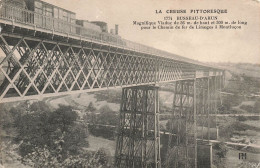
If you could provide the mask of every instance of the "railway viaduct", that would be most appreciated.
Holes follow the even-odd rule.
[[[224,82],[224,70],[196,61],[122,39],[124,43],[86,37],[72,32],[75,28],[85,29],[72,24],[68,24],[70,32],[55,28],[54,24],[62,21],[44,16],[36,16],[48,21],[50,25],[41,27],[34,25],[32,17],[36,17],[35,13],[12,7],[1,6],[5,9],[0,11],[0,23],[1,27],[0,40],[1,55],[0,66],[0,103],[33,99],[43,97],[48,97],[118,88],[122,88],[122,99],[120,111],[120,119],[116,149],[115,163],[117,167],[152,167],[156,168],[165,167],[197,167],[197,140],[198,126],[209,129],[217,126],[213,115],[217,113],[217,108],[220,103],[220,92]],[[160,143],[158,84],[166,82],[174,82],[174,93],[172,114],[170,126],[171,130],[168,142],[167,159],[161,164]],[[22,10],[24,17],[17,17],[16,13]],[[210,134],[208,130],[208,136],[199,138],[210,140]]]

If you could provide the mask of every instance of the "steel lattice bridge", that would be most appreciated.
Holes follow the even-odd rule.
[[[208,129],[216,127],[215,117],[211,115],[217,113],[217,107],[220,102],[219,91],[223,88],[224,76],[224,70],[159,50],[122,39],[119,41],[98,39],[75,34],[72,30],[85,28],[66,23],[71,28],[65,31],[61,28],[55,29],[54,23],[64,24],[63,21],[51,18],[18,8],[1,5],[0,18],[1,29],[0,40],[0,103],[47,97],[102,90],[112,88],[123,88],[117,144],[115,166],[120,167],[197,167],[197,132],[201,131],[197,127]],[[160,146],[158,87],[154,85],[164,82],[175,82],[173,105],[173,112],[170,125],[171,131],[168,142],[168,149],[167,156],[164,162],[161,161]],[[32,17],[41,17],[49,23],[48,25],[36,26],[33,22]],[[208,136],[200,138],[209,140],[211,135],[208,130]],[[18,12],[22,12],[21,16],[17,16]]]

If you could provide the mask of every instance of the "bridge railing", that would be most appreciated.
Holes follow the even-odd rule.
[[[126,40],[124,40],[118,36],[107,34],[109,33],[104,33],[78,25],[77,24],[68,22],[60,19],[47,16],[24,9],[16,7],[0,2],[1,5],[0,10],[0,18],[7,20],[9,20],[13,22],[45,29],[50,30],[55,32],[64,33],[68,35],[81,36],[90,40],[101,42],[109,43],[119,45],[135,50],[141,50],[145,52],[146,52],[150,50],[151,52],[152,48],[136,43]]]
[[[21,24],[26,26],[27,25],[38,28],[49,30],[53,32],[63,33],[67,35],[67,36],[71,36],[82,37],[92,41],[102,42],[119,46],[137,51],[145,53],[173,59],[186,62],[194,63],[195,61],[190,59],[178,56],[164,51],[143,45],[138,43],[123,39],[119,36],[113,35],[112,34],[99,32],[95,30],[83,27],[79,25],[75,24],[75,19],[72,24],[70,22],[44,15],[31,11],[9,5],[3,2],[0,2],[0,18],[6,20],[12,21],[12,22]]]

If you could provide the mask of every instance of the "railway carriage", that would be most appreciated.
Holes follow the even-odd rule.
[[[96,39],[100,39],[101,37],[100,38],[102,31],[101,27],[86,20],[76,20],[76,24],[80,26],[76,28],[76,33],[83,36]],[[83,27],[84,29],[81,28]]]
[[[107,23],[100,21],[95,21],[91,22],[84,20],[77,20],[74,12],[64,9],[48,3],[41,0],[2,0],[1,5],[0,15],[6,18],[15,20],[17,22],[21,22],[26,24],[33,25],[37,27],[55,31],[74,35],[83,36],[89,38],[118,44],[125,45],[125,43],[122,39],[118,34],[118,25],[116,28],[115,33],[108,33]]]

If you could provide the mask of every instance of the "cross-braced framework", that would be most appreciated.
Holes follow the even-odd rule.
[[[116,167],[125,168],[133,167],[138,168],[161,168],[160,149],[160,143],[159,120],[159,112],[158,91],[158,87],[150,86],[136,86],[138,87],[123,88],[122,97],[121,107],[120,112],[120,122],[118,132],[117,144],[116,146],[115,163]]]
[[[208,78],[201,78],[196,80],[196,89],[197,97],[196,101],[197,123],[197,137],[200,139],[209,139],[210,135],[208,134],[210,133],[208,125],[209,115],[208,105],[209,101],[208,96]],[[205,134],[206,131],[206,136]]]
[[[223,86],[223,78],[220,76],[216,76],[214,77],[210,77],[197,79],[196,82],[196,87],[197,99],[196,103],[197,121],[197,126],[198,138],[203,140],[205,139],[209,140],[212,139],[217,138],[217,133],[216,131],[212,131],[212,129],[217,129],[217,118],[218,108],[221,104],[221,100],[220,93],[221,89]]]
[[[188,63],[173,60],[122,48],[98,43],[86,42],[79,44],[74,44],[63,42],[58,43],[53,41],[27,37],[2,33],[0,36],[0,53],[5,55],[0,61],[0,100],[5,101],[12,99],[21,100],[55,95],[55,96],[86,91],[126,86],[152,84],[156,83],[174,81],[184,79],[195,78],[196,66]]]
[[[207,118],[208,126],[208,140],[213,139],[212,132],[211,134],[210,128],[217,128],[217,96],[218,91],[217,88],[217,78],[215,77],[209,77],[208,80],[208,89],[207,94],[208,92],[208,99],[207,97],[208,102],[207,106],[208,114],[208,120]],[[214,136],[217,138],[217,135]],[[216,131],[215,134],[217,133]]]
[[[224,89],[224,85],[225,75],[223,72],[223,75],[219,76],[215,76],[216,93],[216,99],[217,103],[216,101],[217,107],[217,111],[218,109],[222,104],[222,100],[221,93],[223,87]]]
[[[196,99],[195,80],[184,80],[182,81],[177,81],[175,84],[173,106],[173,111],[171,120],[170,125],[170,133],[168,144],[168,150],[165,165],[165,167],[172,167],[177,168],[181,167],[188,168],[192,168],[197,167],[197,158],[196,153],[197,155],[196,131],[196,108],[194,107],[196,103]]]

